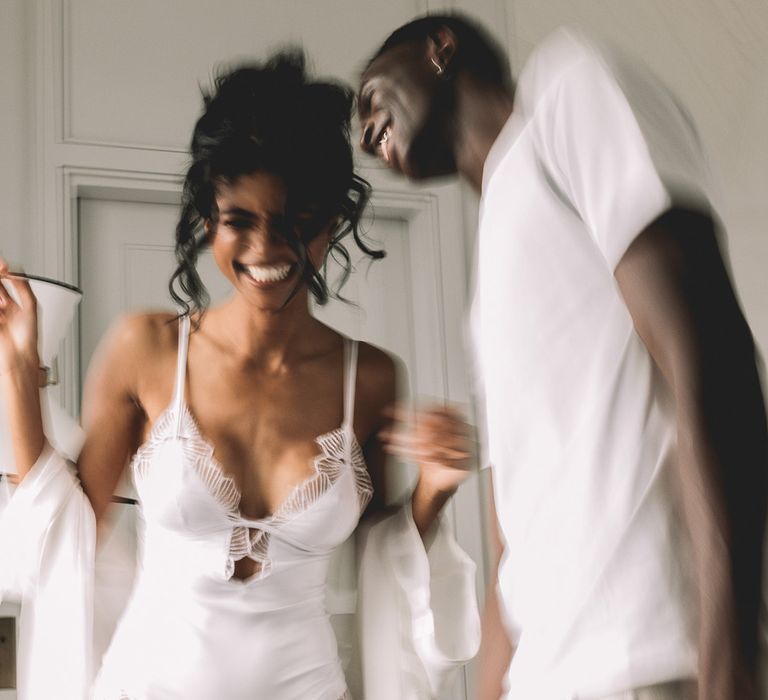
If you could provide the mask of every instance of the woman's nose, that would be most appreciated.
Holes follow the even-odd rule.
[[[259,224],[248,229],[246,238],[248,246],[255,249],[265,250],[285,247],[288,235],[285,226],[277,222],[271,222]]]

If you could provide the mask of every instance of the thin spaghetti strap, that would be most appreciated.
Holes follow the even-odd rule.
[[[356,380],[358,356],[358,341],[347,338],[345,338],[344,343],[345,359],[344,382],[344,428],[351,431],[353,425],[354,413]]]
[[[188,348],[190,325],[190,321],[187,313],[180,317],[179,331],[177,364],[173,402],[173,407],[175,414],[176,421],[175,432],[175,437],[179,436],[181,425],[182,410],[184,401]]]

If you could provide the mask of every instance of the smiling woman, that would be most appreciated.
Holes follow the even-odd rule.
[[[302,268],[313,271],[312,277],[321,265],[329,244],[329,230],[305,243],[300,236],[291,236],[283,214],[286,208],[286,186],[281,178],[270,173],[257,172],[239,177],[234,183],[218,186],[215,199],[216,217],[207,226],[207,235],[216,263],[235,288],[246,296],[250,302],[262,309],[277,311],[284,307],[303,282]]]
[[[280,54],[263,70],[252,66],[240,68],[217,78],[215,94],[205,96],[206,110],[195,126],[191,146],[192,163],[185,178],[182,215],[176,230],[176,254],[179,265],[171,281],[171,296],[187,310],[202,311],[209,301],[195,266],[200,249],[214,240],[221,227],[243,240],[249,230],[259,229],[280,242],[291,259],[289,268],[258,270],[263,261],[245,265],[253,268],[252,280],[288,282],[282,287],[291,291],[282,300],[289,300],[301,284],[306,284],[318,303],[325,304],[330,294],[323,270],[326,255],[332,255],[343,264],[342,286],[351,271],[350,256],[342,241],[349,233],[362,251],[375,259],[383,257],[383,251],[370,249],[361,238],[360,221],[370,194],[370,185],[354,172],[349,136],[349,117],[353,99],[350,90],[331,83],[307,83],[302,54]],[[254,211],[265,202],[254,202],[245,182],[262,177],[278,207],[272,211]]]
[[[437,521],[441,509],[469,473],[469,434],[460,417],[442,408],[421,416],[412,429],[390,430],[397,383],[397,360],[376,347],[343,336],[310,314],[310,296],[322,305],[332,293],[323,273],[327,256],[336,254],[351,272],[345,236],[374,259],[383,255],[364,244],[358,226],[370,189],[354,172],[348,133],[352,96],[348,89],[308,79],[301,54],[290,54],[228,72],[217,80],[194,131],[176,238],[177,267],[170,290],[182,313],[140,313],[119,319],[103,340],[87,372],[82,411],[86,438],[74,472],[44,439],[37,400],[36,303],[30,286],[16,280],[18,303],[0,288],[0,388],[12,414],[14,451],[20,484],[0,523],[0,600],[22,580],[20,595],[35,613],[23,628],[28,644],[23,697],[33,700],[61,697],[105,700],[316,699],[414,697],[441,697],[450,672],[476,652],[479,628],[474,596],[474,566]],[[109,619],[91,587],[99,565],[94,559],[94,521],[102,524],[124,464],[130,464],[142,518],[140,565],[127,607]],[[384,512],[386,448],[418,463],[421,476],[409,499],[393,513]],[[195,262],[206,245],[231,286],[230,298],[210,308]],[[336,591],[328,582],[355,580],[355,570],[335,576],[331,560],[342,552],[352,534],[360,539],[360,590]],[[92,652],[89,629],[117,625],[104,655]],[[361,600],[362,644],[354,646],[354,600]],[[68,586],[68,629],[56,622],[64,585]],[[332,624],[332,613],[346,618],[347,625]],[[0,259],[0,279],[11,275]],[[25,552],[16,566],[12,552]],[[429,533],[429,555],[421,540]]]

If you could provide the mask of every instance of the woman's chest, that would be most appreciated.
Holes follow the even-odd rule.
[[[264,563],[272,533],[279,531],[280,540],[303,552],[307,548],[327,551],[350,534],[370,497],[372,489],[361,451],[354,436],[344,426],[317,438],[318,455],[313,456],[309,472],[288,485],[283,496],[263,512],[255,513],[248,507],[250,501],[264,500],[264,493],[243,494],[226,468],[216,457],[214,448],[200,432],[185,404],[176,409],[172,407],[161,416],[148,441],[139,450],[133,462],[133,473],[147,523],[157,523],[166,533],[174,533],[185,541],[205,545],[210,539],[223,535],[229,543],[230,554],[228,568],[244,557]]]
[[[233,480],[242,497],[241,506],[243,513],[255,518],[273,512],[288,496],[294,485],[314,474],[316,460],[323,455],[317,439],[339,429],[344,421],[343,395],[340,386],[342,378],[324,377],[319,380],[303,376],[265,377],[247,373],[205,372],[200,368],[190,367],[186,381],[184,403],[199,435],[211,450],[213,456],[225,475]],[[150,439],[152,429],[163,416],[171,399],[159,386],[157,391],[148,393],[145,408],[148,418],[145,440]]]

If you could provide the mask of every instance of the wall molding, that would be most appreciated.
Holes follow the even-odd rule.
[[[53,42],[54,72],[60,76],[59,87],[56,96],[57,107],[54,112],[56,116],[56,140],[61,143],[80,146],[93,146],[123,149],[137,149],[175,154],[185,154],[188,149],[150,143],[113,141],[108,139],[92,139],[75,137],[72,132],[72,62],[71,11],[71,0],[44,0],[51,3],[51,19],[54,30],[52,34]]]

